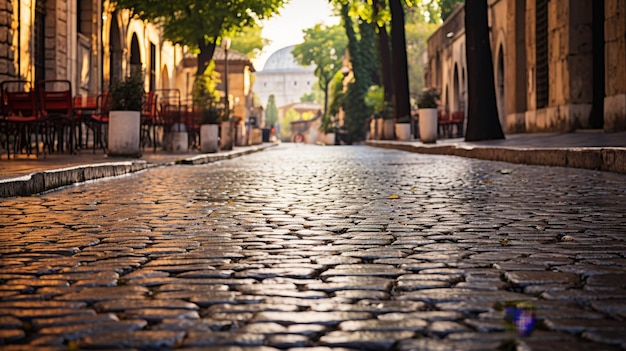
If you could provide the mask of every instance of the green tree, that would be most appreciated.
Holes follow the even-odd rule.
[[[260,53],[264,46],[269,45],[270,40],[262,37],[262,28],[259,24],[255,23],[251,25],[243,28],[240,31],[229,34],[232,39],[231,49],[244,54],[251,59],[255,59]]]
[[[424,64],[423,60],[427,50],[427,40],[437,28],[435,24],[419,22],[415,19],[409,17],[406,26],[406,40],[408,63],[409,85],[410,96],[412,100],[417,99],[418,95],[426,88],[424,85]]]
[[[203,115],[202,119],[203,123],[214,123],[218,122],[221,116],[219,115],[216,104],[220,99],[220,94],[216,87],[220,83],[219,74],[214,71],[215,67],[215,63],[212,61],[202,75],[196,76],[192,89],[192,96],[194,108],[202,111]]]
[[[211,61],[216,45],[226,33],[236,33],[247,27],[252,26],[260,20],[266,19],[277,13],[288,0],[245,0],[231,1],[161,0],[117,0],[117,6],[133,10],[133,14],[142,19],[153,21],[161,28],[164,38],[175,44],[185,45],[198,51],[198,60],[197,75],[203,74]]]
[[[317,24],[312,28],[304,30],[304,42],[296,46],[292,52],[295,59],[298,63],[305,66],[314,65],[315,69],[314,73],[318,79],[318,84],[324,95],[324,108],[325,114],[327,114],[329,103],[329,86],[334,75],[341,67],[342,61],[347,43],[346,34],[340,25],[326,26],[321,24]]]
[[[305,94],[300,97],[300,102],[315,102],[316,100],[315,94],[312,91],[311,93]]]
[[[406,45],[404,10],[402,0],[389,0],[391,15],[392,60],[394,84],[394,110],[396,120],[406,118],[410,115],[410,102],[408,72],[408,63]]]
[[[349,143],[364,140],[366,132],[366,120],[371,114],[371,108],[364,103],[364,99],[372,82],[370,73],[363,57],[363,48],[367,45],[372,45],[371,42],[363,42],[357,35],[355,28],[354,22],[351,16],[350,5],[346,3],[341,5],[341,15],[348,40],[348,49],[352,68],[353,80],[348,83],[347,90],[344,96],[344,109],[345,113],[344,124]]]
[[[465,1],[463,0],[438,0],[439,4],[439,7],[441,11],[441,20],[444,21],[448,18],[449,15],[453,12],[455,8],[458,3],[462,3]]]
[[[493,63],[490,44],[490,38],[488,24],[488,11],[487,0],[467,0],[465,6],[465,22],[468,100],[468,113],[467,128],[465,141],[475,141],[497,139],[505,139],[499,120],[496,99],[494,81]]]
[[[278,108],[276,104],[275,95],[271,94],[268,98],[267,107],[266,105],[265,114],[265,125],[268,126],[273,126],[277,123],[279,116]]]

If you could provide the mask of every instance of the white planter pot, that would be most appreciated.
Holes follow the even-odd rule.
[[[109,111],[108,141],[108,154],[111,156],[136,157],[141,156],[140,147],[140,111]]]
[[[336,135],[336,133],[326,133],[325,136],[325,144],[328,145],[335,145]]]
[[[200,126],[200,145],[202,153],[214,153],[218,151],[219,139],[219,126],[216,124],[204,124]]]
[[[377,118],[376,120],[375,139],[376,140],[382,140],[383,138],[383,121],[385,121],[381,118]]]
[[[420,138],[421,142],[426,143],[435,143],[437,138],[438,117],[436,108],[423,108],[419,110],[419,124]]]
[[[187,152],[188,150],[188,144],[189,142],[188,137],[188,133],[186,132],[173,132],[171,133],[172,141],[172,151],[175,152],[180,152],[178,153]]]
[[[395,134],[394,136],[395,130],[395,120],[391,119],[383,119],[382,139],[385,140],[394,140],[395,138]]]
[[[395,125],[395,129],[396,139],[402,141],[406,141],[411,140],[411,124],[409,123],[396,123]]]

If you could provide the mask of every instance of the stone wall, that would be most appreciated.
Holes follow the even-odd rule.
[[[621,131],[626,130],[626,0],[605,0],[605,36],[606,78],[605,87],[606,97],[604,103],[604,131]]]
[[[13,15],[13,8],[11,0],[0,0],[0,82],[9,79],[15,79],[16,75],[14,63],[14,51],[12,47],[13,43],[13,31],[11,26]]]

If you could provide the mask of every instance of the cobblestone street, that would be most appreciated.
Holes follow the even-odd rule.
[[[78,185],[38,196],[0,199],[0,342],[5,350],[76,350],[81,349],[290,350],[625,350],[626,342],[626,175],[576,169],[519,165],[446,156],[434,156],[361,146],[327,147],[287,144],[236,159],[207,165],[162,167],[123,177]]]

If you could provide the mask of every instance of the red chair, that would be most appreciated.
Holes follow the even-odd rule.
[[[140,142],[143,147],[152,143],[153,145],[154,152],[156,152],[157,142],[157,127],[159,124],[157,110],[157,95],[154,90],[146,93],[143,101],[141,115],[141,133]],[[151,128],[152,130],[152,137],[151,134]]]
[[[2,107],[3,113],[2,124],[5,136],[8,157],[10,157],[12,147],[14,155],[25,149],[29,156],[32,151],[32,136],[35,135],[35,153],[38,158],[39,154],[39,138],[42,132],[46,132],[46,117],[39,113],[35,90],[30,81],[24,80],[10,80],[0,83],[0,90],[2,93]],[[47,134],[42,136],[42,141],[47,142]],[[13,144],[11,148],[11,141]]]
[[[456,136],[458,137],[462,137],[463,135],[464,123],[464,112],[462,111],[457,111],[452,114],[452,117],[450,123],[454,126],[456,126],[456,132],[457,130]]]
[[[53,129],[51,135],[56,135],[56,140],[52,139],[48,146],[50,152],[54,151],[55,143],[58,151],[63,151],[66,143],[70,153],[76,152],[74,146],[76,142],[75,138],[76,118],[73,111],[72,89],[70,80],[44,80],[37,83],[37,90],[39,113],[47,119],[48,123]],[[69,137],[65,143],[66,134]]]
[[[93,153],[95,153],[97,144],[107,153],[107,134],[109,119],[110,104],[108,90],[102,94],[97,96],[96,109],[94,113],[90,114],[86,123],[93,132],[94,137],[93,140]],[[105,130],[104,137],[103,136],[103,130]]]
[[[85,96],[75,96],[73,101],[74,113],[76,117],[76,121],[79,125],[78,126],[78,141],[81,148],[84,146],[86,149],[88,141],[88,130],[86,130],[84,134],[85,136],[83,145],[83,124],[89,129],[90,115],[96,113],[98,100],[97,102],[98,96],[96,95],[87,95]]]
[[[441,136],[449,136],[450,134],[451,125],[451,121],[448,114],[445,112],[439,111],[438,114],[438,134]]]

